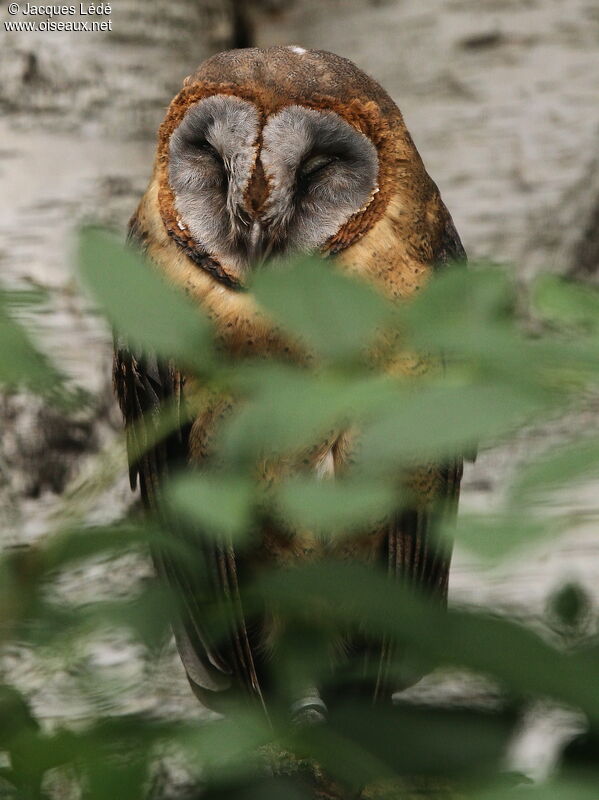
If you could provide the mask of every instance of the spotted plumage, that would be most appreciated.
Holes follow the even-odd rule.
[[[253,265],[269,257],[297,251],[315,251],[335,259],[336,267],[369,282],[391,299],[410,297],[425,284],[435,266],[464,257],[461,243],[435,184],[427,174],[398,109],[386,92],[352,63],[333,54],[292,46],[224,52],[211,58],[190,75],[168,109],[158,135],[157,153],[152,178],[131,223],[131,237],[169,281],[180,287],[212,317],[221,347],[232,356],[258,355],[300,360],[307,356],[265,320],[245,285]],[[212,547],[197,557],[205,565],[203,583],[161,553],[154,554],[158,569],[179,591],[181,611],[174,625],[178,646],[194,692],[205,701],[229,688],[242,687],[253,696],[264,699],[263,665],[274,626],[247,626],[242,617],[232,626],[228,645],[216,647],[203,628],[204,598],[225,597],[241,610],[240,576],[264,563],[285,564],[325,555],[322,543],[307,534],[290,538],[266,523],[254,551],[243,559],[230,547]],[[432,507],[443,503],[448,511],[456,508],[462,464],[425,465],[410,475],[414,506],[364,536],[345,541],[325,554],[386,564],[390,574],[410,579],[445,599],[450,555],[438,544],[431,529]],[[115,385],[131,438],[140,434],[138,420],[166,402],[183,403],[203,388],[172,365],[130,351],[124,343],[116,342]],[[159,511],[159,484],[176,463],[189,462],[200,467],[210,453],[214,431],[230,411],[231,399],[212,395],[196,418],[132,465],[132,479],[139,481],[145,505]],[[262,477],[267,483],[306,466],[327,479],[346,469],[353,447],[351,431],[336,431],[318,447],[285,464],[264,464]],[[402,355],[386,368],[412,375],[424,369],[420,360]],[[392,690],[383,675],[390,652],[382,644],[379,652],[381,676],[374,691],[379,696]]]

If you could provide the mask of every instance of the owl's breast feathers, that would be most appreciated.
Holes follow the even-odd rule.
[[[268,322],[248,292],[238,292],[212,255],[204,254],[210,268],[198,263],[197,249],[177,223],[168,177],[168,138],[191,103],[215,91],[260,101],[263,110],[292,102],[331,108],[364,133],[374,137],[379,157],[378,193],[363,211],[350,219],[327,243],[325,251],[334,255],[337,266],[370,282],[391,298],[408,298],[424,285],[437,265],[466,258],[458,235],[435,185],[426,172],[397,107],[380,87],[345,60],[314,53],[299,73],[301,56],[290,56],[287,48],[272,48],[270,58],[278,61],[284,77],[278,84],[271,65],[264,69],[265,50],[252,61],[251,51],[211,59],[189,78],[170,108],[159,134],[159,145],[153,178],[130,225],[131,238],[171,283],[181,288],[212,317],[221,346],[234,356],[253,354],[302,360],[306,355]],[[208,572],[200,587],[198,578],[160,552],[154,555],[159,570],[178,589],[182,599],[181,613],[175,626],[178,645],[195,693],[220,690],[233,680],[261,698],[259,643],[239,616],[240,598],[237,555],[229,547],[212,547],[204,554]],[[459,458],[447,464],[423,466],[408,481],[416,499],[412,509],[400,513],[367,539],[345,544],[340,556],[382,560],[391,575],[401,575],[431,590],[442,599],[446,597],[450,554],[437,540],[434,522],[438,513],[453,514],[457,505],[462,465]],[[117,342],[115,360],[115,385],[130,436],[143,436],[143,424],[151,426],[156,408],[169,400],[185,403],[185,379],[173,365],[163,366],[146,354],[137,356]],[[145,504],[158,510],[159,483],[175,462],[191,461],[199,465],[209,451],[213,428],[228,412],[229,400],[215,397],[202,416],[138,458],[131,471],[138,475]],[[203,603],[208,595],[239,604],[228,647],[214,646],[203,626]],[[334,473],[343,468],[350,447],[338,434],[310,454],[314,468]],[[257,552],[279,563],[301,556],[305,543],[281,538],[276,531],[266,530]],[[390,658],[387,644],[380,649],[381,676]],[[239,63],[231,71],[231,57]],[[341,75],[348,85],[341,87]]]

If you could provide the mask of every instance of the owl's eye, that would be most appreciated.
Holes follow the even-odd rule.
[[[212,145],[206,141],[204,144],[202,149],[216,159],[222,162],[222,157],[219,151]]]
[[[200,152],[200,153],[208,155],[213,158],[216,162],[222,163],[223,159],[220,153],[208,140],[204,139],[192,141],[192,144],[195,150]]]
[[[324,154],[318,154],[310,157],[301,164],[299,171],[301,178],[308,178],[318,173],[331,164],[338,160],[336,156]]]

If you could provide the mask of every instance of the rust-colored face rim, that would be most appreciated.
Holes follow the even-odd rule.
[[[181,122],[189,107],[207,97],[217,94],[235,96],[254,103],[258,109],[263,124],[268,116],[290,105],[300,105],[312,109],[333,111],[356,129],[368,137],[377,150],[379,165],[377,188],[367,205],[354,214],[322,247],[323,254],[338,254],[366,234],[382,216],[391,198],[394,181],[394,164],[392,139],[387,121],[382,118],[378,105],[372,101],[352,100],[346,104],[327,96],[312,96],[308,99],[301,98],[280,98],[267,91],[223,83],[201,82],[184,87],[172,101],[158,133],[158,145],[156,165],[156,173],[158,181],[158,198],[160,213],[168,233],[193,261],[227,286],[238,289],[243,287],[237,277],[230,274],[194,240],[187,228],[180,228],[173,193],[168,180],[169,148],[171,135]]]

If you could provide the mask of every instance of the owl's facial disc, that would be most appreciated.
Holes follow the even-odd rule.
[[[332,111],[321,111],[299,106],[289,106],[270,117],[260,132],[260,113],[253,103],[228,95],[214,95],[200,101],[190,108],[170,138],[169,180],[180,225],[188,229],[198,247],[240,277],[245,269],[268,256],[297,251],[320,250],[347,220],[367,205],[377,188],[378,160],[376,149],[369,139]]]
[[[188,228],[197,244],[213,257],[231,262],[234,267],[241,267],[243,263],[244,241],[252,224],[243,199],[254,167],[259,131],[259,113],[253,104],[237,98],[223,95],[215,95],[202,100],[190,108],[170,138],[169,181],[175,197],[175,206],[180,218],[180,223]]]
[[[287,107],[272,117],[264,128],[261,158],[270,187],[270,193],[263,214],[265,233],[270,246],[279,251],[309,251],[319,249],[355,214],[367,204],[377,188],[378,160],[376,149],[369,139],[332,111],[321,111],[295,105]]]

